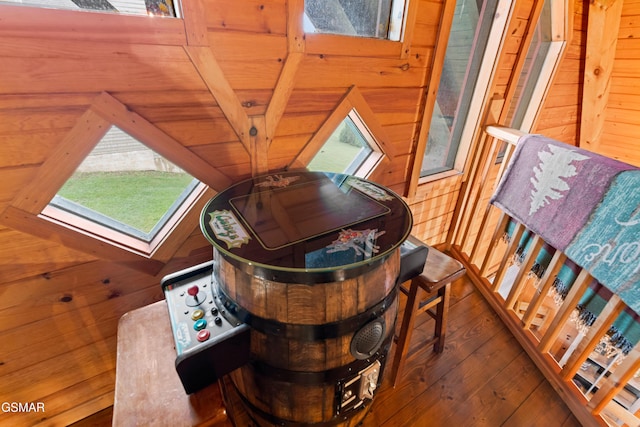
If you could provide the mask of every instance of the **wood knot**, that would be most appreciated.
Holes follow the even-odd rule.
[[[402,65],[401,64],[400,68],[402,71],[406,71],[409,70],[410,66],[409,63],[406,63]]]
[[[72,301],[73,299],[72,295],[68,294],[64,294],[60,299],[61,302],[67,303]]]

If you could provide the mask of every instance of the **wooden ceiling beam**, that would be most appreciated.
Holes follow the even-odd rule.
[[[304,58],[304,52],[289,52],[286,60],[281,72],[271,99],[267,107],[266,114],[266,128],[267,136],[271,142],[275,133],[276,128],[283,115],[291,94],[295,86],[297,72],[300,64]]]
[[[302,19],[304,12],[304,0],[288,0],[287,5],[287,39],[288,53],[286,58],[271,99],[267,107],[265,115],[267,139],[269,146],[272,141],[277,126],[283,115],[296,82],[296,74],[305,55],[305,42],[304,31],[302,25]]]
[[[209,46],[185,46],[184,48],[195,67],[224,114],[244,146],[245,150],[250,154],[250,140],[249,136],[250,120],[243,107],[234,90],[229,83]]]

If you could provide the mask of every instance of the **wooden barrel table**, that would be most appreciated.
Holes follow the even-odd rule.
[[[250,326],[250,361],[230,374],[232,386],[253,422],[262,426],[355,426],[364,418],[382,379],[386,359],[393,337],[397,311],[397,283],[400,261],[400,245],[411,234],[412,216],[405,202],[390,190],[368,181],[344,174],[298,171],[252,178],[239,183],[216,195],[202,210],[201,229],[214,248],[213,274],[219,304],[236,318]]]

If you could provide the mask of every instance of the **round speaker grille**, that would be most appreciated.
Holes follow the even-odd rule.
[[[382,343],[384,337],[385,327],[383,319],[377,319],[365,325],[353,336],[350,347],[351,353],[355,358],[360,360],[365,359],[373,355],[379,348]]]

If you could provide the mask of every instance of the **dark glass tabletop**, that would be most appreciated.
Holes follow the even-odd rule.
[[[387,257],[408,237],[412,226],[412,218],[409,208],[402,199],[390,190],[375,183],[348,175],[322,172],[293,171],[251,178],[234,185],[219,193],[206,204],[201,215],[201,228],[205,236],[224,257],[238,263],[285,271],[328,271],[354,267]]]

